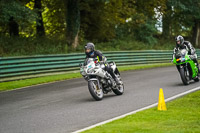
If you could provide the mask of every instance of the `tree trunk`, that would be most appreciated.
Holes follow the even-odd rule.
[[[163,26],[163,30],[162,34],[163,38],[167,39],[170,38],[171,34],[171,29],[170,31],[171,24],[170,26],[171,21],[170,23],[171,19],[171,7],[167,2],[167,7],[163,16],[162,22]]]
[[[193,45],[198,48],[200,48],[200,20],[195,20],[195,23],[193,27],[193,38],[192,36],[193,40]]]
[[[67,14],[66,18],[67,26],[66,32],[67,30],[67,37],[68,45],[74,47],[72,48],[76,48],[79,44],[78,40],[78,36],[80,25],[80,13],[79,4],[79,0],[67,0],[65,4],[67,8]]]
[[[11,17],[9,20],[9,30],[10,36],[19,36],[19,27],[18,23],[14,20],[14,17]]]
[[[163,19],[162,22],[163,20],[162,24],[163,22],[163,27],[162,36],[166,39],[170,38],[170,24],[168,19],[170,18],[168,18],[164,16],[163,15]]]
[[[35,9],[36,9],[38,16],[37,21],[36,19],[36,24],[37,36],[44,36],[45,34],[44,25],[43,22],[42,13],[41,9],[42,11],[41,0],[35,0],[34,10]]]

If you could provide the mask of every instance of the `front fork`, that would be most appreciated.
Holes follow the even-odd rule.
[[[96,81],[99,89],[103,89],[102,88],[100,84],[99,79],[95,78],[90,78],[92,79],[88,79],[88,83],[90,81]]]

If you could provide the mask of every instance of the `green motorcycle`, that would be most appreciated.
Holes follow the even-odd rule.
[[[188,85],[189,84],[191,80],[195,80],[193,81],[198,82],[199,80],[198,73],[198,69],[195,63],[192,59],[192,56],[194,55],[189,55],[187,50],[185,49],[181,49],[183,50],[177,50],[173,56],[174,56],[173,59],[173,63],[177,65],[176,66],[180,74],[182,81],[184,85]]]

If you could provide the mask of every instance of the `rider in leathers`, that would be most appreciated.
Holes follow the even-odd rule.
[[[176,42],[176,47],[174,49],[174,54],[175,54],[177,50],[181,49],[185,49],[188,50],[188,54],[192,56],[190,56],[191,58],[195,63],[199,71],[199,64],[197,58],[196,50],[195,49],[189,41],[184,41],[184,38],[180,35],[175,38]],[[177,65],[177,68],[179,71],[180,67],[179,69]]]
[[[106,63],[106,57],[104,56],[103,55],[100,51],[95,50],[95,46],[94,44],[90,42],[91,43],[87,43],[85,47],[85,50],[86,58],[97,58],[99,62],[104,64],[105,65],[105,69],[112,77],[112,78],[117,82],[115,83],[119,85],[120,83],[119,79],[117,78],[112,69],[109,65],[109,64]]]

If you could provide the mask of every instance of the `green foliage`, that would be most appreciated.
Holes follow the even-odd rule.
[[[39,38],[35,38],[31,37],[27,38],[17,38],[19,37],[14,38],[2,37],[0,39],[0,56],[17,56],[28,55],[32,55],[51,54],[63,54],[68,52],[68,48],[66,44],[67,44],[66,40],[59,40],[55,38],[51,38],[51,39],[43,37]]]
[[[1,0],[0,3],[0,13],[1,11],[0,18],[0,23],[5,24],[3,23],[8,23],[10,18],[13,17],[14,17],[14,19],[22,25],[25,25],[26,23],[31,24],[35,20],[36,16],[35,12],[31,11],[28,7],[26,7],[21,3],[17,1],[13,0]]]
[[[44,9],[42,14],[43,16],[43,18],[45,30],[46,35],[51,37],[55,37],[61,39],[65,38],[66,30],[66,21],[65,23],[66,18],[65,13],[66,11],[65,6],[61,0],[43,0],[43,7]]]
[[[102,51],[114,51],[129,50],[139,50],[148,49],[152,49],[152,47],[150,46],[144,45],[146,44],[138,41],[136,41],[130,38],[125,38],[123,39],[117,40],[113,40],[109,42],[105,43],[96,43],[96,49],[98,49]]]
[[[67,27],[66,31],[66,35],[68,43],[68,45],[74,47],[72,48],[76,48],[78,45],[78,35],[80,27],[80,13],[79,0],[73,1],[75,0],[67,0],[65,3],[67,9],[66,18]]]
[[[150,18],[156,17],[155,16],[156,14],[155,9],[158,10],[156,11],[161,13],[164,12],[164,11],[166,7],[166,1],[168,0],[136,0],[136,3],[135,3],[137,7],[137,12],[142,13],[146,16]]]
[[[73,52],[82,51],[83,44],[85,44],[86,40],[91,41],[98,45],[98,48],[108,50],[145,49],[149,49],[170,48],[167,46],[161,45],[158,37],[160,33],[158,31],[155,27],[156,22],[159,17],[163,15],[163,37],[169,39],[178,34],[181,34],[191,38],[197,28],[196,26],[200,21],[200,5],[199,0],[189,0],[185,1],[177,0],[106,0],[84,0],[86,1],[79,0],[75,1],[71,0],[41,0],[42,5],[41,8],[42,15],[44,26],[46,38],[51,38],[52,41],[46,41],[50,44],[44,44],[43,40],[39,37],[36,40],[36,27],[38,18],[37,13],[38,9],[34,9],[35,0],[0,0],[0,36],[3,38],[9,35],[9,27],[8,22],[12,16],[19,26],[19,34],[20,38],[17,40],[16,44],[22,45],[25,50],[14,50],[12,42],[15,39],[7,40],[6,40],[0,49],[0,52],[4,51],[9,51],[26,54],[26,45],[27,42],[21,40],[29,40],[30,47],[34,47],[30,40],[37,41],[41,40],[40,52],[34,52],[37,53],[50,53],[50,51],[54,53]],[[54,50],[45,51],[47,46],[54,46],[54,41],[61,42],[63,51],[57,50],[61,47],[56,48],[56,44]],[[76,44],[80,45],[75,48],[70,46],[65,46],[76,39],[69,40],[74,37],[78,37]],[[10,54],[6,52],[6,56]],[[5,47],[11,48],[9,50]],[[80,19],[79,16],[79,11],[80,13]],[[4,45],[7,44],[11,46]]]
[[[156,22],[152,20],[148,20],[145,24],[142,24],[139,28],[135,30],[135,33],[136,39],[142,42],[149,44],[156,44],[157,42],[156,38],[154,38],[154,36],[157,32],[156,27],[155,29],[155,24]]]
[[[196,20],[200,20],[200,1],[198,0],[185,0],[187,1],[179,0],[175,0],[177,1],[172,0],[168,0],[166,4],[170,7],[172,7],[167,10],[166,9],[165,15],[168,16],[167,19],[164,20],[167,21],[167,22],[171,30],[171,35],[175,35],[182,34],[186,36],[192,36],[192,26],[194,26],[195,19]]]
[[[71,48],[73,47],[68,47],[67,42],[65,39],[50,38],[45,37],[41,38],[36,38],[32,37],[26,38],[16,38],[0,37],[0,56],[14,56],[33,55],[54,54],[63,54],[75,52],[79,52],[83,53],[85,44],[89,41],[86,40],[82,41],[80,45],[75,49]],[[147,50],[151,49],[162,50],[169,50],[173,49],[175,45],[173,41],[161,39],[160,38],[157,44],[147,45],[147,44],[140,41],[133,40],[135,39],[131,37],[125,37],[120,39],[115,39],[108,42],[104,42],[96,43],[95,44],[97,50],[106,51],[111,51],[132,50]]]
[[[84,35],[85,38],[92,41],[107,41],[114,38],[115,36],[115,31],[114,33],[115,28],[116,20],[118,17],[118,13],[117,9],[120,8],[121,4],[121,0],[114,3],[112,0],[107,2],[101,1],[87,0],[89,1],[81,1],[80,5],[81,21],[81,30],[83,31]]]

